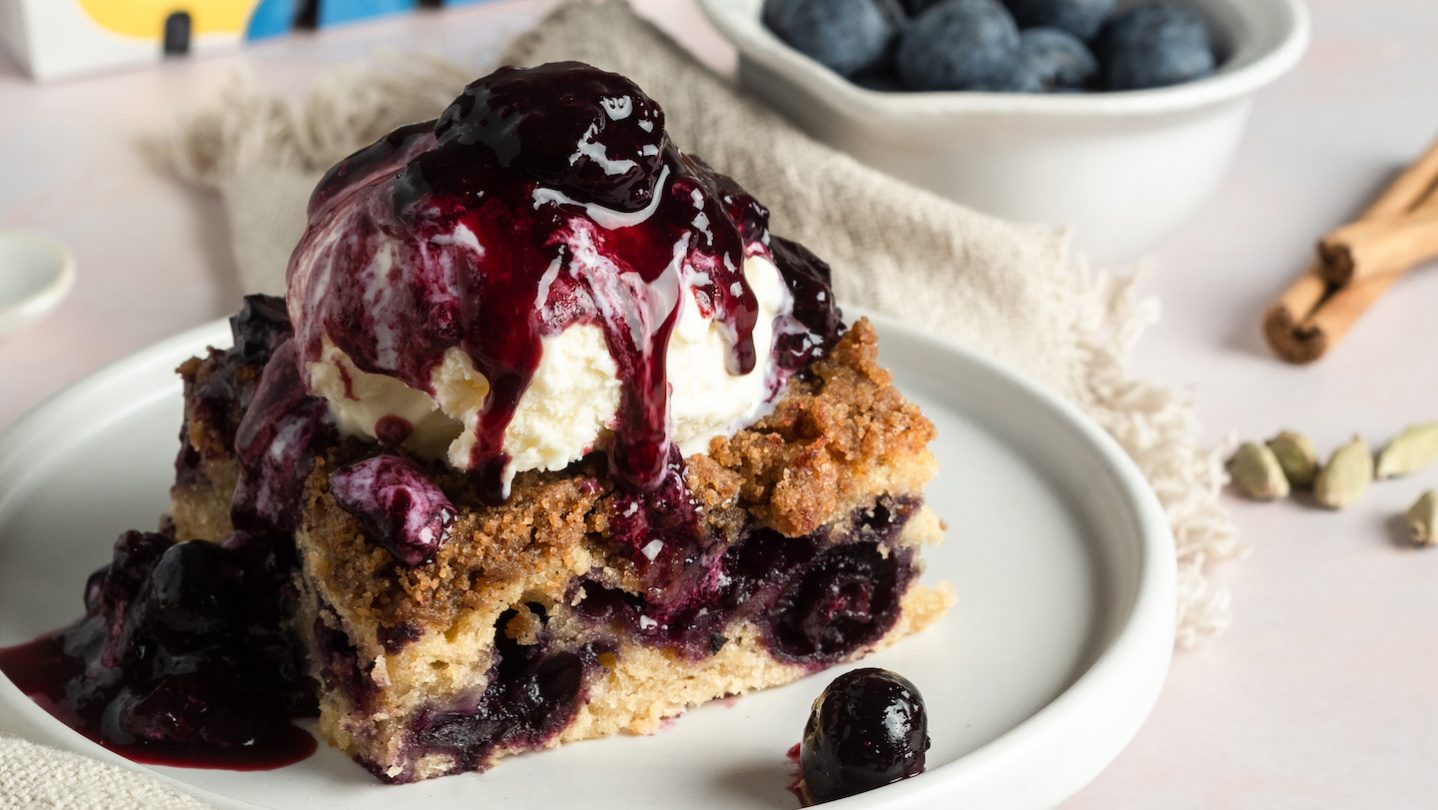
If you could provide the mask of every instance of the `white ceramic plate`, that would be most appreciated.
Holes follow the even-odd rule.
[[[958,608],[938,625],[866,661],[909,676],[928,700],[932,741],[926,775],[831,805],[837,808],[1046,807],[1065,799],[1098,774],[1133,736],[1154,702],[1170,660],[1175,599],[1172,544],[1161,510],[1141,476],[1111,440],[1077,411],[1009,373],[896,325],[880,322],[883,359],[939,429],[936,451],[943,469],[927,496],[949,528],[945,546],[927,551],[929,580],[948,579],[958,588]],[[655,736],[612,738],[509,759],[490,772],[400,787],[384,786],[332,749],[279,771],[251,773],[157,767],[151,769],[220,807],[364,808],[422,807],[587,808],[794,808],[785,751],[798,740],[810,703],[837,670],[792,685],[692,711]],[[42,406],[0,440],[0,646],[22,642],[77,618],[85,576],[106,561],[113,538],[126,527],[152,528],[165,506],[181,413],[180,386],[171,369],[207,345],[228,343],[227,329],[219,322],[176,337],[98,374]],[[116,758],[53,720],[0,677],[0,729],[111,760]]]

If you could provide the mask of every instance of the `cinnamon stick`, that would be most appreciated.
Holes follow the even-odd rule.
[[[1309,315],[1317,310],[1321,301],[1329,294],[1329,285],[1321,278],[1315,264],[1296,280],[1267,311],[1264,320],[1264,332],[1270,344],[1279,356],[1289,362],[1300,364],[1312,362],[1322,356],[1329,349],[1330,341],[1326,333],[1308,325]]]
[[[1342,339],[1365,311],[1402,277],[1398,274],[1377,277],[1334,289],[1310,269],[1268,311],[1264,324],[1265,334],[1277,354],[1286,361],[1297,364],[1305,364],[1317,360]],[[1295,314],[1307,311],[1306,316],[1300,317]]]
[[[1334,244],[1333,252],[1349,250],[1350,272],[1343,272],[1337,260],[1332,268],[1321,246],[1320,260],[1310,265],[1264,314],[1264,334],[1279,357],[1293,363],[1310,363],[1321,357],[1349,331],[1360,316],[1430,249],[1430,240],[1438,240],[1438,140],[1416,161],[1404,170],[1368,207],[1355,223],[1329,233],[1323,240]]]
[[[1318,248],[1322,263],[1322,276],[1334,285],[1344,285],[1358,280],[1402,272],[1438,256],[1438,195],[1433,195],[1410,211],[1396,218],[1365,219],[1337,228],[1322,239]]]

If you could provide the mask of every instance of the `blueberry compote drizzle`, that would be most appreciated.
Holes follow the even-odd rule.
[[[316,455],[338,438],[325,401],[309,394],[300,376],[295,341],[291,337],[278,346],[265,367],[252,401],[236,431],[234,451],[240,469],[232,504],[232,518],[236,527],[254,531],[290,532],[296,529],[304,482],[312,468]]]
[[[752,336],[759,307],[741,269],[747,255],[768,254],[767,211],[733,182],[670,144],[659,107],[628,79],[576,63],[557,63],[529,69],[503,68],[471,85],[435,122],[403,128],[337,165],[320,183],[310,203],[310,224],[290,263],[288,303],[298,331],[301,360],[318,361],[326,337],[365,371],[394,376],[413,388],[433,394],[432,375],[450,350],[459,349],[491,384],[468,462],[482,493],[496,502],[506,494],[504,432],[539,362],[543,339],[579,322],[601,327],[624,388],[608,455],[613,478],[635,490],[660,488],[668,469],[666,352],[681,295],[695,295],[702,313],[724,327],[731,373],[749,373],[757,364]],[[833,335],[825,328],[811,341],[817,346]]]
[[[205,363],[209,365],[208,373],[194,374],[185,391],[186,413],[181,429],[181,449],[176,461],[176,489],[206,483],[200,466],[206,455],[223,459],[230,457],[239,425],[253,398],[260,375],[277,347],[292,336],[292,328],[282,300],[273,296],[252,295],[245,297],[241,310],[229,319],[234,346],[229,350],[210,349]],[[191,419],[197,419],[215,434],[214,441],[195,444],[187,440]]]
[[[222,545],[203,541],[176,542],[165,534],[128,532],[117,540],[111,563],[91,576],[85,586],[86,617],[67,628],[22,646],[0,651],[0,670],[51,714],[102,745],[135,760],[165,764],[247,770],[280,767],[308,756],[315,748],[313,737],[289,723],[290,717],[314,714],[313,687],[304,673],[302,653],[282,627],[295,596],[290,580],[294,550],[287,536],[235,534]]]

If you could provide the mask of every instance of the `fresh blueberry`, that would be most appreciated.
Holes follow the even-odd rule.
[[[1173,2],[1158,2],[1136,7],[1115,17],[1100,35],[1097,51],[1104,68],[1105,83],[1110,90],[1132,90],[1161,87],[1187,82],[1210,74],[1217,65],[1206,20],[1196,11]]]
[[[1033,92],[1048,92],[1059,90],[1082,89],[1093,81],[1099,71],[1096,59],[1084,43],[1066,31],[1050,28],[1025,29],[1021,34],[1019,64],[1016,73],[1022,83],[1021,89]]]
[[[796,49],[843,76],[848,77],[876,67],[886,62],[903,20],[903,11],[891,0],[766,0],[762,12],[762,20],[778,36]]]
[[[445,493],[414,464],[399,456],[386,454],[369,458],[335,471],[330,477],[330,492],[339,506],[356,517],[369,538],[390,551],[403,565],[414,566],[429,562],[447,538],[456,511]]]
[[[880,70],[862,73],[852,77],[851,81],[858,86],[871,90],[882,92],[902,92],[907,90],[892,71],[884,71]]]
[[[1035,28],[1044,27],[1061,29],[1085,41],[1091,39],[1100,29],[1113,8],[1113,0],[1004,0],[1021,28]]]
[[[917,775],[925,770],[925,753],[930,744],[924,702],[917,688],[909,681],[893,672],[876,668],[859,668],[836,678],[815,701],[804,731],[800,755],[804,786],[810,800],[819,803],[846,797]]]
[[[921,13],[925,10],[941,1],[942,0],[900,0],[905,11],[911,16],[915,16]]]
[[[988,90],[1005,88],[1011,83],[1019,48],[1019,31],[1011,15],[997,0],[946,0],[927,9],[910,23],[900,41],[896,57],[897,72],[905,85],[913,90]]]

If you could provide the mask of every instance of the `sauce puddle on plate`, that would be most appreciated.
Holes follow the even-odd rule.
[[[59,634],[50,634],[21,645],[0,649],[0,671],[39,706],[61,722],[103,747],[137,763],[176,767],[252,771],[277,769],[306,759],[317,750],[317,742],[309,732],[292,724],[280,726],[275,732],[246,745],[225,749],[194,745],[158,744],[141,741],[124,744],[105,740],[71,708],[67,708],[65,697],[66,686],[84,670],[84,661],[64,654]]]

